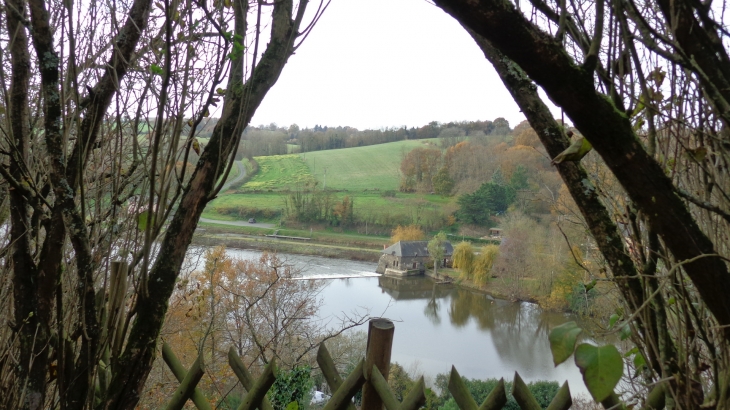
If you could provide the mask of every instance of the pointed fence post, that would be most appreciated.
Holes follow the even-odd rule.
[[[173,352],[170,346],[165,342],[162,347],[162,355],[163,359],[179,382],[183,382],[185,377],[188,372]],[[190,398],[199,410],[213,410],[201,391],[196,386]]]
[[[524,382],[516,371],[512,388],[512,394],[522,410],[541,410],[540,406],[529,390]]]
[[[369,326],[367,347],[367,351],[364,369],[367,381],[363,387],[363,397],[361,410],[383,410],[383,402],[374,386],[371,383],[371,374],[373,366],[376,366],[386,382],[389,375],[391,354],[394,331],[394,325],[392,321],[382,318],[378,318],[369,320]]]
[[[317,354],[317,362],[324,377],[333,395],[342,385],[343,381],[336,368],[329,352],[324,343],[321,343]],[[350,403],[347,408],[349,410],[356,410],[354,404]]]
[[[260,377],[254,381],[254,384],[243,399],[237,410],[253,410],[260,407],[265,395],[274,383],[276,379],[275,374],[276,368],[275,361],[271,360],[265,367]]]
[[[460,409],[463,410],[497,410],[502,409],[507,402],[507,398],[505,389],[504,378],[500,379],[497,385],[489,394],[481,405],[477,409],[477,404],[462,379],[456,368],[452,365],[451,373],[448,384],[448,388]]]
[[[343,382],[337,390],[333,392],[331,399],[326,404],[322,410],[344,410],[348,408],[352,399],[357,392],[365,384],[364,365],[364,360],[360,360],[357,366]]]
[[[165,410],[181,410],[189,398],[192,396],[197,384],[201,379],[205,372],[202,355],[201,357],[200,354],[175,392],[172,397]]]
[[[229,365],[233,370],[239,380],[246,391],[250,391],[253,387],[255,380],[248,371],[233,347],[231,346],[228,353]],[[264,397],[258,407],[259,410],[274,410],[268,398]]]
[[[558,391],[553,399],[547,408],[547,410],[568,410],[572,405],[572,400],[569,387],[567,381],[566,381]]]

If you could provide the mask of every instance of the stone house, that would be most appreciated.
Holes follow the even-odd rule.
[[[425,273],[427,263],[431,260],[428,250],[428,241],[400,241],[383,250],[376,271],[378,273],[394,276],[411,276]],[[450,266],[453,253],[453,248],[450,242],[446,241],[444,245],[444,260],[440,262],[440,266]]]

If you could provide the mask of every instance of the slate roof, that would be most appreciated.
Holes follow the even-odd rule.
[[[400,241],[383,250],[382,253],[387,254],[393,254],[396,256],[401,257],[428,256],[428,241]],[[451,256],[453,253],[453,248],[450,242],[446,241],[444,245],[445,252],[444,256]]]

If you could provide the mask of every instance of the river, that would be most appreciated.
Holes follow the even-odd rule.
[[[427,277],[397,278],[385,277],[374,273],[377,264],[309,256],[278,254],[285,260],[300,269],[302,279],[321,279],[325,284],[321,294],[323,304],[319,316],[325,318],[358,312],[391,319],[396,323],[391,361],[400,363],[406,369],[416,367],[426,375],[433,377],[438,373],[448,372],[453,364],[463,376],[482,379],[503,377],[511,381],[516,370],[525,381],[552,380],[562,383],[567,380],[573,393],[587,394],[580,372],[571,359],[554,368],[548,340],[549,329],[576,318],[571,315],[544,311],[534,304],[509,302],[451,285],[437,284]],[[244,259],[257,259],[261,253],[257,251],[228,249],[229,255]]]

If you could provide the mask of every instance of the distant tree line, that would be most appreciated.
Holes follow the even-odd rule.
[[[268,125],[250,126],[246,128],[237,153],[237,158],[283,154],[294,151],[305,152],[373,145],[410,139],[422,139],[439,138],[443,149],[454,145],[468,137],[500,136],[510,135],[512,131],[507,120],[500,117],[492,121],[468,121],[441,123],[434,121],[420,127],[399,127],[360,130],[349,126],[339,126],[335,127],[316,125],[311,128],[300,128],[296,123],[284,128],[274,123]],[[200,138],[208,138],[217,122],[217,118],[206,118],[201,124]]]

